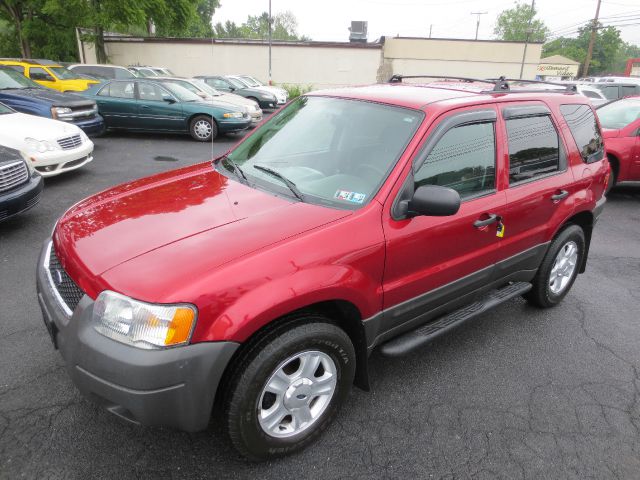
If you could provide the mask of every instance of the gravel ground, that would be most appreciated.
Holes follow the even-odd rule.
[[[619,188],[612,193],[594,235],[588,269],[559,308],[544,311],[531,308],[517,298],[407,358],[390,360],[374,354],[371,361],[372,393],[355,389],[342,412],[320,441],[298,455],[265,464],[247,463],[235,453],[214,424],[207,432],[188,434],[167,429],[136,427],[123,422],[81,397],[69,380],[59,353],[54,350],[42,322],[35,292],[35,263],[42,242],[49,234],[55,220],[74,202],[114,184],[211,158],[212,148],[184,137],[111,134],[96,140],[95,162],[78,172],[47,180],[41,203],[33,210],[0,225],[0,321],[4,334],[0,336],[0,479],[31,478],[116,478],[120,479],[209,478],[439,478],[572,479],[639,478],[640,465],[640,188]],[[230,136],[215,141],[213,154],[221,154],[239,138]]]

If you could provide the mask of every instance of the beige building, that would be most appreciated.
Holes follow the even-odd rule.
[[[540,62],[537,67],[536,72],[537,77],[544,80],[571,80],[577,77],[580,64],[581,63],[560,55],[555,55],[540,59]]]
[[[503,75],[513,78],[519,78],[525,47],[524,43],[514,42],[396,37],[384,37],[375,43],[323,42],[272,42],[272,78],[275,83],[311,85],[315,88],[327,88],[347,85],[368,84],[387,80],[394,74],[413,75],[417,74],[458,76],[484,78]],[[121,65],[147,65],[168,67],[178,75],[185,76],[212,74],[250,74],[266,82],[268,75],[268,46],[266,42],[253,40],[148,38],[114,36],[106,39],[106,52],[111,63]],[[541,43],[529,43],[526,48],[523,78],[534,79],[540,59]],[[80,41],[79,50],[84,63],[95,63],[95,53],[91,44]]]

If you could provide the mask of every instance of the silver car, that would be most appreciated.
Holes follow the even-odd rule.
[[[172,77],[159,77],[177,83],[187,89],[209,102],[230,104],[239,107],[245,108],[251,118],[251,126],[255,126],[262,121],[263,113],[258,104],[254,101],[241,96],[230,93],[224,93],[217,90],[209,85],[201,79]]]

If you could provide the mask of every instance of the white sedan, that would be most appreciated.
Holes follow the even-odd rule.
[[[93,143],[79,127],[69,123],[28,114],[18,113],[0,102],[0,144],[20,151],[24,157],[33,168],[44,177],[49,177],[80,168],[93,160]]]

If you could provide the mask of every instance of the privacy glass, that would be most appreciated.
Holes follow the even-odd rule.
[[[560,110],[568,125],[584,161],[589,163],[601,160],[604,152],[602,137],[594,114],[589,106],[585,105],[577,105],[561,105]]]
[[[510,184],[522,182],[560,170],[560,154],[558,134],[549,116],[537,116],[511,119],[506,121],[508,140],[510,165],[509,166],[509,176]]]

